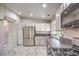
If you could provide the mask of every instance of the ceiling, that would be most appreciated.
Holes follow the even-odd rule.
[[[46,8],[43,7],[43,3],[6,3],[6,6],[11,9],[12,11],[14,11],[15,13],[22,17],[22,18],[31,18],[31,19],[43,19],[43,20],[49,20],[52,19],[52,18],[57,10],[60,7],[61,3],[46,3]],[[32,13],[31,15],[29,14]],[[32,15],[32,16],[31,16]],[[49,15],[49,16],[48,16]]]

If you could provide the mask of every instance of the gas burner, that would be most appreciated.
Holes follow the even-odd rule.
[[[79,47],[75,45],[73,45],[73,48],[48,48],[53,51],[52,52],[53,56],[79,56]]]

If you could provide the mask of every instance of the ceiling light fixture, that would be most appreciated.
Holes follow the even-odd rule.
[[[30,16],[33,16],[32,12],[31,14],[30,12]]]
[[[57,13],[56,16],[59,16]]]
[[[43,7],[46,8],[46,4],[43,4]]]
[[[46,16],[44,15],[40,16],[44,18]]]

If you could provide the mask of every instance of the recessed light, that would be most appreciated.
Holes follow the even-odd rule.
[[[44,18],[46,16],[44,15],[40,16]]]
[[[20,15],[23,13],[19,12],[17,13]]]
[[[33,16],[32,12],[31,14],[30,12],[30,16]]]
[[[43,7],[46,8],[46,4],[43,4]]]
[[[57,13],[56,16],[59,16]]]

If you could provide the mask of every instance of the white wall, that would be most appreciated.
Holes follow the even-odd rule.
[[[2,4],[0,4],[0,19],[4,19],[4,5]]]

